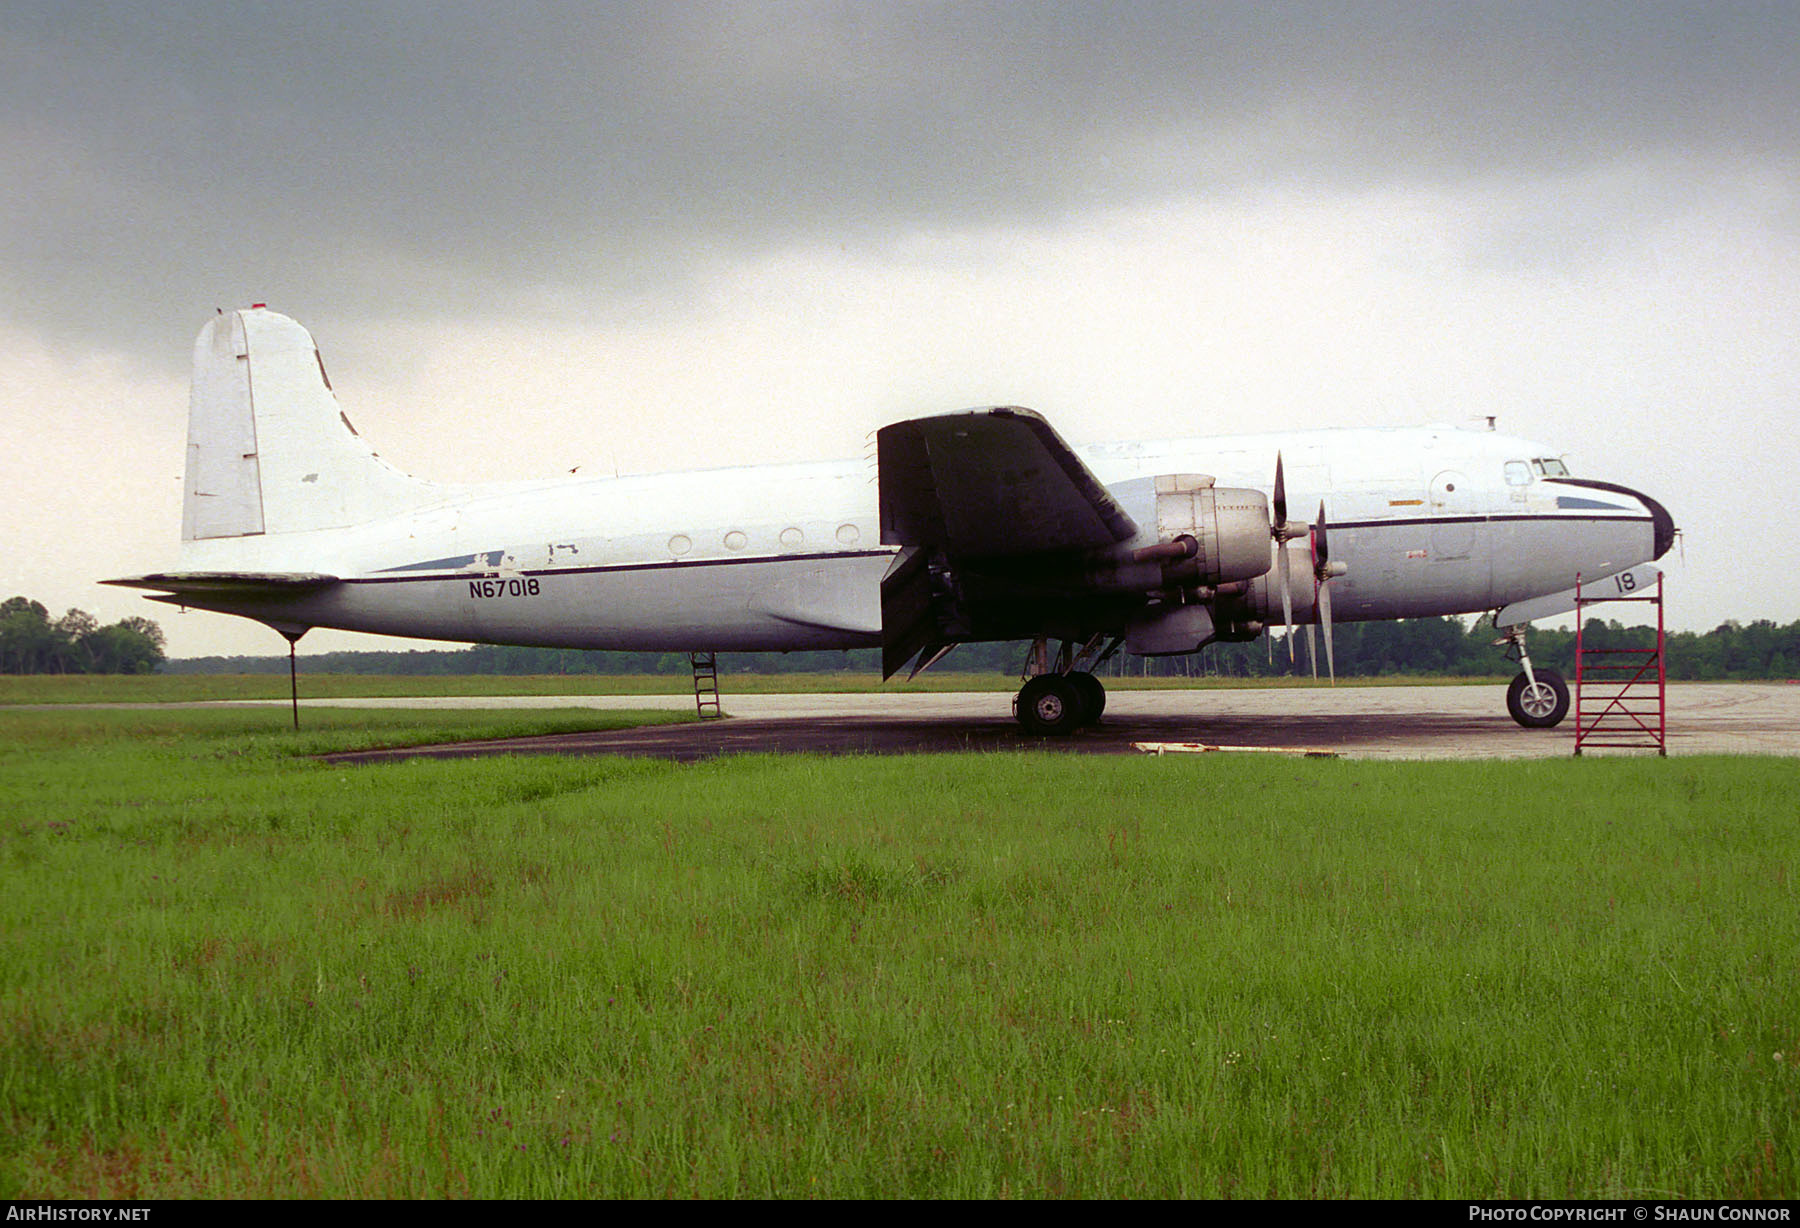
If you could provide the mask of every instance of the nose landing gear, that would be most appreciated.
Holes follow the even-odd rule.
[[[1570,706],[1570,694],[1566,682],[1558,672],[1547,668],[1534,669],[1525,645],[1525,625],[1504,628],[1504,637],[1495,643],[1507,646],[1507,657],[1520,663],[1522,670],[1509,684],[1506,701],[1509,713],[1518,725],[1527,728],[1553,728],[1564,719]]]

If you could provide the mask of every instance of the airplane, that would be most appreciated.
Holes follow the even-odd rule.
[[[460,642],[650,651],[749,652],[880,647],[885,680],[912,663],[915,676],[963,641],[1031,641],[1014,715],[1034,735],[1067,735],[1101,718],[1107,695],[1094,670],[1115,654],[1178,655],[1287,628],[1319,628],[1334,679],[1333,623],[1489,612],[1520,672],[1508,690],[1508,711],[1521,726],[1552,727],[1567,713],[1568,685],[1552,670],[1533,667],[1524,643],[1529,621],[1573,609],[1576,578],[1639,589],[1677,534],[1671,514],[1653,498],[1618,484],[1573,476],[1554,448],[1488,431],[1444,427],[1333,430],[1071,446],[1035,411],[996,405],[896,422],[877,431],[874,462],[811,462],[690,473],[449,485],[409,477],[380,458],[341,411],[310,332],[260,303],[209,320],[195,344],[179,569],[106,581],[152,591],[151,600],[253,618],[294,641],[314,626]]]

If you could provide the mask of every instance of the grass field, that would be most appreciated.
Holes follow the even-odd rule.
[[[298,736],[261,711],[0,712],[0,1197],[577,1196],[1009,1196],[1800,1197],[1800,911],[1794,765],[1757,759],[1571,760],[1460,764],[1027,755],[666,762],[543,758],[332,768],[298,756],[320,750],[596,724],[597,714],[314,712]]]
[[[692,694],[692,679],[685,675],[398,676],[337,674],[301,675],[301,699],[392,697]],[[289,681],[285,675],[0,675],[0,704],[199,702],[290,698]],[[733,693],[958,692],[1017,691],[1018,677],[993,673],[976,674],[933,671],[909,682],[897,679],[885,684],[869,673],[797,674],[720,673],[721,688],[727,696]],[[1105,678],[1108,689],[1196,689],[1318,685],[1309,680],[1140,678]],[[1397,676],[1343,681],[1340,685],[1505,685],[1507,677],[1474,678]]]

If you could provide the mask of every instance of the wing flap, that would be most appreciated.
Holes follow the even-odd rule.
[[[932,598],[928,553],[916,547],[906,547],[900,551],[882,582],[881,591],[883,635],[883,679],[890,678],[941,638]]]

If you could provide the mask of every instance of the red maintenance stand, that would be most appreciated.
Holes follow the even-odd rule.
[[[1578,574],[1576,589],[1576,620],[1575,756],[1581,756],[1586,748],[1652,749],[1666,757],[1665,640],[1661,575],[1651,590],[1630,589],[1631,573],[1622,573],[1585,590]],[[1652,648],[1602,648],[1584,642],[1584,611],[1589,606],[1614,602],[1650,603],[1656,607],[1656,638]]]

